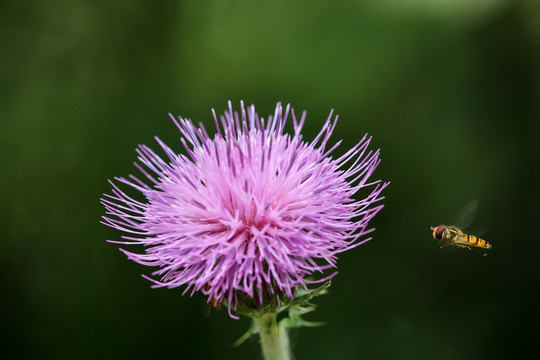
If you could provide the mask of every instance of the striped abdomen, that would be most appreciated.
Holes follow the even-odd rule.
[[[459,238],[458,242],[463,244],[465,245],[482,248],[486,249],[490,249],[492,246],[486,241],[473,235],[464,234]]]

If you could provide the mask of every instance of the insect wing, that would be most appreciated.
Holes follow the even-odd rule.
[[[455,225],[456,226],[462,229],[465,229],[469,227],[473,220],[475,216],[478,206],[478,200],[473,200],[466,204],[464,208],[461,211],[456,220]]]
[[[202,294],[201,295],[201,306],[202,312],[204,317],[207,318],[209,317],[212,309],[212,307],[211,303],[207,301],[207,297]]]

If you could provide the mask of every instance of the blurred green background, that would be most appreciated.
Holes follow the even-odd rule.
[[[187,116],[212,128],[210,108],[223,113],[227,101],[253,103],[263,117],[272,112],[276,102],[291,103],[297,112],[307,108],[306,139],[314,138],[332,107],[341,116],[333,140],[344,139],[340,155],[366,132],[373,136],[372,146],[382,149],[382,162],[374,176],[391,182],[383,210],[374,221],[374,240],[340,257],[340,272],[327,295],[316,299],[319,307],[307,320],[326,320],[326,326],[292,331],[292,341],[297,359],[513,359],[539,357],[540,294],[539,239],[536,229],[539,217],[540,51],[540,1],[464,0],[272,1],[3,1],[0,5],[0,123],[2,230],[1,277],[2,354],[10,358],[103,358],[262,359],[255,337],[237,349],[231,345],[249,326],[249,320],[231,321],[224,310],[202,317],[198,297],[182,297],[179,290],[150,289],[150,283],[139,276],[152,270],[129,261],[107,239],[118,239],[121,234],[98,223],[104,211],[98,200],[103,192],[109,192],[108,178],[134,173],[135,148],[140,142],[157,148],[152,136],[158,135],[179,152],[179,134],[166,113]],[[490,224],[484,237],[495,246],[486,258],[462,249],[440,249],[430,235],[429,226],[452,222],[459,209],[472,199],[479,199],[478,224]]]

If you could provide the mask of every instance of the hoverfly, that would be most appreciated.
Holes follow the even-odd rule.
[[[201,307],[204,317],[209,317],[211,311],[213,307],[219,310],[221,307],[221,302],[219,302],[212,297],[213,298],[208,299],[208,296],[207,296],[202,293],[201,294]],[[204,287],[205,291],[209,289],[209,285],[207,283]]]
[[[438,240],[441,248],[452,245],[465,248],[483,255],[483,256],[488,255],[480,250],[487,250],[493,247],[485,240],[477,237],[473,235],[465,234],[462,229],[468,227],[472,221],[478,205],[478,201],[475,200],[468,203],[462,211],[456,222],[456,226],[440,225],[436,227],[430,227],[434,239]]]

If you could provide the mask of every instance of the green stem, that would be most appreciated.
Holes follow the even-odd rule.
[[[253,320],[258,330],[263,354],[265,360],[290,360],[291,356],[290,355],[289,341],[287,332],[287,328],[284,322],[282,324],[278,325],[276,317],[276,313],[266,313],[259,317],[254,317]]]

